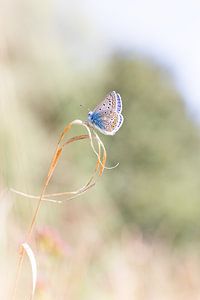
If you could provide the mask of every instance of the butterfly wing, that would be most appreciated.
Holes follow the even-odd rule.
[[[105,125],[105,130],[104,134],[111,135],[113,135],[119,130],[123,123],[123,117],[122,115],[117,113],[113,113],[113,114],[107,121]]]
[[[123,122],[123,116],[121,115],[122,107],[122,101],[120,95],[114,91],[113,91],[108,94],[107,95],[103,101],[94,109],[92,113],[93,115],[93,123],[92,121],[93,126],[97,128],[98,130],[104,134],[109,135],[114,135],[119,129],[122,126]]]
[[[118,114],[119,112],[119,115],[122,111],[122,102],[121,97],[119,93],[114,92],[116,95],[116,108]]]
[[[112,112],[112,111],[116,111],[117,113],[121,113],[122,109],[122,101],[120,95],[114,91],[113,91],[108,94],[107,95],[103,101],[95,108],[93,112],[100,112],[98,113],[104,112],[104,114],[106,110],[107,115],[108,114]]]
[[[106,115],[106,116],[102,113],[101,117],[102,121],[103,129],[98,126],[95,126],[99,131],[106,135],[113,135],[119,130],[123,123],[123,117],[122,115],[117,113],[118,112],[112,112],[110,115]]]

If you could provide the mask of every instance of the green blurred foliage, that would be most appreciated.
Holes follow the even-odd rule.
[[[94,22],[95,15],[90,18],[83,10],[84,4],[69,2],[64,6],[59,2],[6,1],[1,14],[0,101],[0,117],[1,121],[0,134],[0,219],[2,288],[0,294],[0,299],[8,299],[14,280],[18,246],[25,237],[36,207],[36,202],[10,192],[9,187],[34,195],[39,195],[60,134],[66,124],[75,119],[86,120],[88,109],[92,110],[112,89],[122,94],[124,123],[115,136],[104,136],[99,132],[108,154],[107,166],[112,166],[119,162],[119,166],[112,170],[106,170],[94,188],[79,198],[62,204],[42,203],[31,242],[38,265],[38,285],[36,299],[146,299],[152,298],[161,299],[197,299],[199,295],[199,248],[200,214],[199,203],[200,189],[199,172],[200,162],[199,153],[200,147],[199,128],[187,111],[182,97],[175,87],[171,71],[153,61],[140,56],[123,53],[108,55],[109,46]],[[68,146],[63,153],[47,191],[49,193],[75,190],[86,183],[94,169],[96,158],[87,141],[80,141]],[[31,271],[26,259],[23,269],[22,279],[18,287],[19,299],[26,298],[30,291]],[[70,136],[86,132],[78,126],[72,129]],[[173,247],[184,242],[186,247]],[[60,253],[59,262],[55,257]],[[41,239],[38,243],[38,232]]]
[[[102,226],[112,234],[120,232],[124,225],[133,228],[138,225],[148,235],[158,236],[173,241],[182,240],[187,241],[194,238],[198,238],[200,226],[199,193],[200,183],[198,173],[200,164],[199,153],[200,148],[199,129],[189,116],[180,95],[175,87],[168,71],[148,59],[119,55],[114,55],[101,66],[97,64],[96,69],[88,68],[77,69],[67,68],[61,68],[60,63],[42,65],[37,59],[30,58],[23,64],[28,77],[21,75],[17,83],[17,96],[13,101],[17,108],[14,113],[10,110],[10,106],[2,109],[4,131],[1,132],[2,156],[3,171],[2,176],[5,186],[12,186],[31,191],[34,195],[40,191],[41,183],[47,171],[59,134],[66,124],[74,119],[86,119],[88,106],[91,110],[110,90],[116,90],[121,94],[123,102],[124,125],[114,137],[102,137],[108,152],[108,166],[120,162],[119,168],[110,171],[106,171],[103,179],[94,190],[86,195],[84,199],[88,198],[87,207],[98,205],[108,210]],[[80,144],[71,146],[63,156],[52,184],[52,191],[72,190],[85,183],[93,167],[95,160],[87,142],[80,142]],[[30,203],[27,207],[21,204],[19,214],[28,210],[30,215]],[[24,74],[20,67],[16,67],[14,73],[17,79],[19,73]],[[44,215],[53,218],[53,213],[48,210]],[[73,134],[80,133],[80,128],[74,128]],[[9,118],[4,118],[9,110]]]
[[[1,280],[0,299],[8,299],[14,284],[19,245],[25,238],[38,202],[9,192],[10,187],[29,194],[39,195],[61,132],[67,123],[75,119],[85,120],[89,109],[93,109],[110,91],[115,90],[122,95],[124,124],[115,136],[105,136],[99,133],[108,153],[107,166],[112,166],[119,162],[119,166],[112,170],[106,170],[93,189],[76,199],[61,204],[43,203],[40,208],[30,244],[36,257],[38,269],[38,280],[35,298],[44,299],[199,299],[200,289],[199,247],[200,217],[199,201],[200,191],[199,171],[200,165],[199,151],[200,147],[199,128],[188,113],[181,95],[176,89],[171,72],[151,59],[125,53],[112,54],[110,49],[95,22],[95,16],[84,12],[84,3],[52,1],[43,2],[18,0],[5,2],[4,9],[0,10],[1,17],[0,62],[0,146],[0,234]],[[96,158],[87,140],[69,145],[64,151],[46,193],[76,190],[86,183],[94,169]],[[29,262],[25,258],[18,290],[18,299],[26,299],[30,293],[31,274]],[[85,133],[84,129],[76,125],[68,136]]]
[[[185,109],[183,100],[175,88],[168,72],[160,67],[147,61],[126,59],[115,57],[109,67],[109,77],[105,85],[121,92],[123,100],[123,113],[125,117],[125,122],[121,131],[109,144],[112,159],[120,161],[120,168],[112,173],[107,182],[113,200],[117,203],[124,220],[131,225],[137,223],[143,230],[149,234],[165,236],[172,240],[198,238],[199,234],[199,191],[200,183],[198,174],[200,165],[199,152],[200,148],[199,129],[189,117]]]
[[[98,183],[107,187],[103,193],[100,187],[97,192],[98,196],[93,191],[92,196],[98,199],[106,205],[112,205],[120,213],[114,214],[104,220],[106,226],[117,232],[121,227],[129,225],[131,227],[137,225],[143,229],[147,234],[162,236],[171,240],[198,238],[200,222],[199,217],[200,213],[199,206],[199,191],[200,183],[198,173],[200,162],[198,154],[200,149],[199,129],[189,117],[186,111],[181,97],[174,86],[169,73],[154,63],[144,59],[133,59],[117,55],[111,58],[104,67],[92,75],[86,70],[79,73],[78,77],[69,83],[68,76],[64,74],[62,82],[58,81],[53,87],[37,83],[37,89],[30,85],[31,93],[28,88],[26,98],[31,94],[31,99],[28,103],[29,108],[32,112],[34,122],[39,122],[41,127],[56,140],[58,134],[65,124],[75,118],[86,118],[88,106],[92,108],[111,90],[116,90],[121,94],[123,101],[124,126],[114,137],[102,137],[108,152],[108,164],[112,165],[120,161],[120,166],[115,170],[107,171],[103,182]],[[67,174],[62,170],[57,183],[60,188],[67,185],[76,187],[86,179],[93,164],[88,153],[84,159],[85,153],[90,152],[89,147],[82,145],[73,148],[73,153],[68,153],[62,163],[72,170]],[[80,108],[80,104],[84,104],[85,108]]]

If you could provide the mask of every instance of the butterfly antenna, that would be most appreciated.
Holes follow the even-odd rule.
[[[84,105],[80,104],[80,107],[86,107]],[[88,109],[87,107],[88,113],[90,111],[89,107]]]

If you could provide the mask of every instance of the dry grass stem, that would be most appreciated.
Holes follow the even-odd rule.
[[[69,196],[67,200],[73,199],[87,192],[90,188],[94,186],[98,177],[102,175],[105,167],[106,159],[106,151],[103,143],[100,139],[96,132],[91,133],[91,130],[86,122],[82,122],[81,120],[75,120],[66,126],[61,134],[56,148],[55,153],[51,162],[48,173],[45,179],[40,196],[36,196],[27,194],[13,189],[10,190],[19,195],[29,198],[36,199],[38,200],[36,208],[29,227],[25,241],[24,245],[29,245],[31,241],[32,234],[36,221],[37,216],[41,205],[42,201],[50,201],[56,203],[61,203],[60,200],[51,199],[51,197],[65,196]],[[71,143],[81,140],[88,139],[89,137],[91,147],[93,151],[97,157],[96,167],[92,175],[86,184],[82,187],[75,191],[69,192],[54,193],[52,194],[46,194],[46,190],[55,170],[55,169],[60,158],[64,147]],[[13,300],[16,298],[16,292],[24,258],[25,251],[27,252],[25,247],[21,247],[15,282],[12,295]],[[82,126],[87,129],[88,134],[76,136],[69,139],[62,144],[62,142],[66,135],[69,131],[73,125],[78,125]],[[98,150],[95,149],[94,140],[96,141],[98,146]],[[31,300],[33,296],[31,293]],[[102,153],[102,158],[100,157]]]

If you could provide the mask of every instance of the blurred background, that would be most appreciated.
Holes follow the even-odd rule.
[[[61,204],[43,203],[38,218],[32,246],[38,263],[38,281],[35,299],[68,299],[72,300],[85,299],[140,299],[199,299],[200,295],[200,181],[199,177],[200,163],[200,84],[200,44],[199,39],[200,17],[200,5],[198,1],[125,0],[95,1],[89,0],[77,1],[49,1],[1,0],[0,19],[0,222],[0,274],[1,280],[0,299],[9,299],[17,268],[18,246],[24,239],[36,205],[35,200],[27,199],[9,192],[11,188],[35,195],[39,194],[60,133],[66,124],[75,119],[86,120],[88,108],[93,109],[109,91],[115,90],[120,93],[123,101],[124,125],[114,137],[102,136],[108,155],[108,167],[119,162],[119,167],[113,170],[106,170],[104,175],[95,187],[80,198]],[[89,177],[95,163],[95,157],[86,140],[67,147],[47,192],[73,191],[83,185]],[[25,260],[16,299],[27,299],[31,288],[31,273],[29,262]],[[72,135],[86,133],[80,128],[74,128]]]

